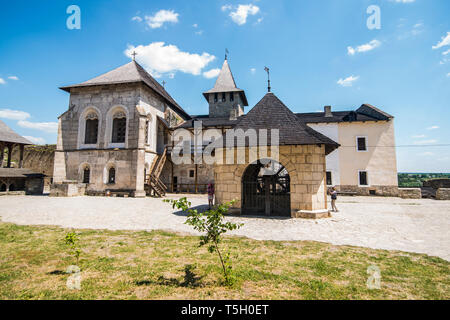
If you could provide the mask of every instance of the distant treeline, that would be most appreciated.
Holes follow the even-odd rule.
[[[423,183],[423,181],[431,179],[439,179],[446,178],[450,179],[450,173],[399,173],[398,175],[398,179],[399,187],[422,187]]]

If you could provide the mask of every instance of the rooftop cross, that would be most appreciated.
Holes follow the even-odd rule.
[[[271,92],[270,77],[270,69],[267,67],[266,67],[263,69],[267,72],[268,76],[268,92]]]
[[[162,82],[163,86],[164,89],[165,87],[166,81],[163,80]]]
[[[229,53],[228,49],[225,49],[225,59],[226,61]]]
[[[138,55],[134,50],[133,53],[131,55],[133,56],[132,60],[135,61],[135,56]]]

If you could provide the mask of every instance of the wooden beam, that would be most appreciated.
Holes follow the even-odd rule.
[[[11,160],[12,156],[13,144],[7,144],[8,152],[7,167],[8,168],[12,167],[11,166]]]
[[[4,151],[5,145],[2,141],[0,144],[0,167],[1,169],[3,165],[4,155]]]
[[[24,146],[22,143],[20,146],[20,153],[19,168],[23,168],[24,151]]]

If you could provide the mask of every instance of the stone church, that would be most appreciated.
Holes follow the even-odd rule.
[[[328,213],[326,196],[327,186],[335,185],[344,191],[359,194],[387,194],[397,189],[395,148],[389,151],[383,144],[394,145],[393,117],[370,105],[362,105],[359,109],[345,112],[334,112],[326,106],[323,113],[294,114],[271,90],[247,114],[244,109],[248,104],[245,91],[238,88],[226,58],[213,88],[203,93],[209,107],[208,115],[188,115],[162,86],[134,60],[114,70],[82,83],[60,88],[70,94],[69,109],[59,117],[57,149],[55,153],[53,195],[97,194],[142,197],[147,195],[164,196],[166,192],[181,193],[204,193],[208,183],[215,183],[217,204],[237,199],[232,211],[244,214],[285,216],[297,217]],[[259,131],[278,129],[277,160],[271,159],[273,146],[269,145],[270,152],[266,157],[254,159],[251,142],[247,140],[243,143],[236,142],[229,148],[217,148],[215,155],[217,160],[232,156],[237,161],[238,153],[245,156],[245,161],[229,163],[222,161],[211,164],[175,164],[172,157],[175,149],[174,131],[182,129],[194,135],[195,124],[201,122],[203,129],[214,129],[224,138],[228,129],[254,130]],[[356,156],[340,148],[341,141],[354,141],[351,148],[360,159],[352,159],[359,167],[340,167],[338,159]],[[202,149],[211,143],[211,139],[204,138]],[[339,133],[351,130],[348,137]]]

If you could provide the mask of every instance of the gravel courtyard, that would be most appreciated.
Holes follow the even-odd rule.
[[[450,261],[450,201],[418,200],[407,200],[396,198],[340,197],[338,203],[339,213],[335,213],[332,218],[323,220],[282,219],[276,218],[230,217],[232,221],[244,223],[244,227],[232,233],[259,240],[311,240],[331,243],[337,245],[352,245],[378,249],[397,250],[427,254],[440,257]],[[171,207],[160,199],[148,198],[143,199],[91,197],[63,198],[52,198],[45,196],[1,196],[0,201],[0,221],[26,225],[53,225],[69,228],[106,229],[115,230],[150,230],[159,229],[187,233],[193,233],[191,228],[183,223],[186,217],[181,212],[174,212]],[[205,196],[188,196],[194,206],[203,206],[208,202]],[[173,195],[169,198],[178,198],[182,195]]]

